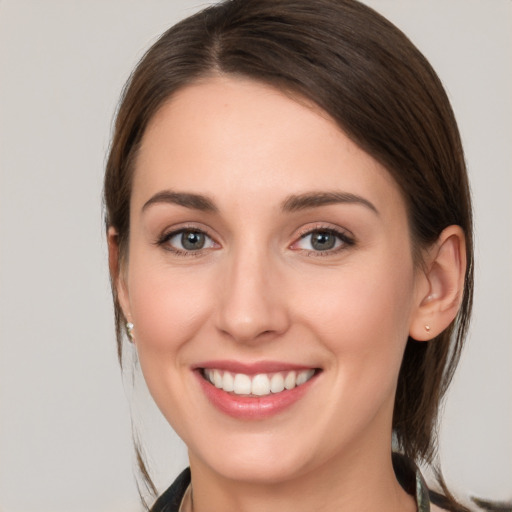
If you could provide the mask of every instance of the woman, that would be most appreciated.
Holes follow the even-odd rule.
[[[105,177],[106,222],[120,354],[124,330],[136,346],[143,374],[157,406],[188,447],[190,466],[152,508],[156,511],[349,510],[466,510],[451,497],[430,496],[413,462],[433,461],[438,407],[456,366],[468,324],[472,297],[472,227],[470,198],[460,138],[446,94],[430,65],[399,30],[366,6],[348,0],[234,0],[205,10],[173,26],[147,53],[131,77],[119,110]]]

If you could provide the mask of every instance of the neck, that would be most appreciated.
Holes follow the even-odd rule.
[[[367,458],[361,454],[345,454],[342,460],[331,459],[310,471],[305,471],[281,482],[248,482],[223,477],[191,456],[193,512],[262,512],[310,512],[318,510],[325,512],[375,512],[416,512],[415,500],[404,491],[396,479],[392,466],[390,450],[379,452],[372,451]]]

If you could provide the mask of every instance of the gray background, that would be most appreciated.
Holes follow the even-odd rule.
[[[138,58],[163,29],[205,4],[196,1],[146,0],[2,0],[0,8],[0,512],[140,511],[133,481],[129,403],[133,404],[136,421],[142,424],[159,485],[165,486],[186,463],[185,450],[160,418],[141,385],[124,387],[116,359],[101,209],[102,174],[112,121],[121,87]],[[499,499],[512,499],[512,175],[511,171],[512,113],[512,2],[508,0],[367,0],[406,32],[431,61],[447,88],[461,127],[475,198],[477,271],[475,312],[469,342],[446,405],[440,447],[445,476],[454,490]]]

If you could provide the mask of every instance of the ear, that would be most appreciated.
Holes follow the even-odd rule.
[[[109,257],[109,267],[112,284],[118,302],[120,306],[125,319],[130,322],[132,321],[128,289],[126,283],[124,266],[120,252],[118,231],[111,226],[108,230],[107,237]]]
[[[448,327],[456,316],[459,309],[463,293],[466,268],[466,257],[465,234],[460,226],[452,225],[443,230],[435,244],[427,251],[424,268],[419,276],[417,304],[411,320],[409,335],[417,341],[426,341],[435,337]]]

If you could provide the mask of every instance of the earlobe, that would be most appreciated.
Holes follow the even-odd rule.
[[[112,284],[114,290],[115,296],[124,316],[127,321],[131,321],[131,316],[129,304],[128,292],[125,280],[119,244],[119,237],[117,231],[112,226],[108,230],[107,236],[109,259],[109,268]]]
[[[424,274],[420,277],[426,282],[422,289],[428,291],[418,298],[418,303],[412,319],[409,333],[412,338],[418,341],[426,341],[435,337],[447,328],[456,316],[459,309],[463,291],[466,267],[466,261],[465,238],[463,230],[458,226],[453,225],[444,229],[436,242],[430,249],[426,257]]]

